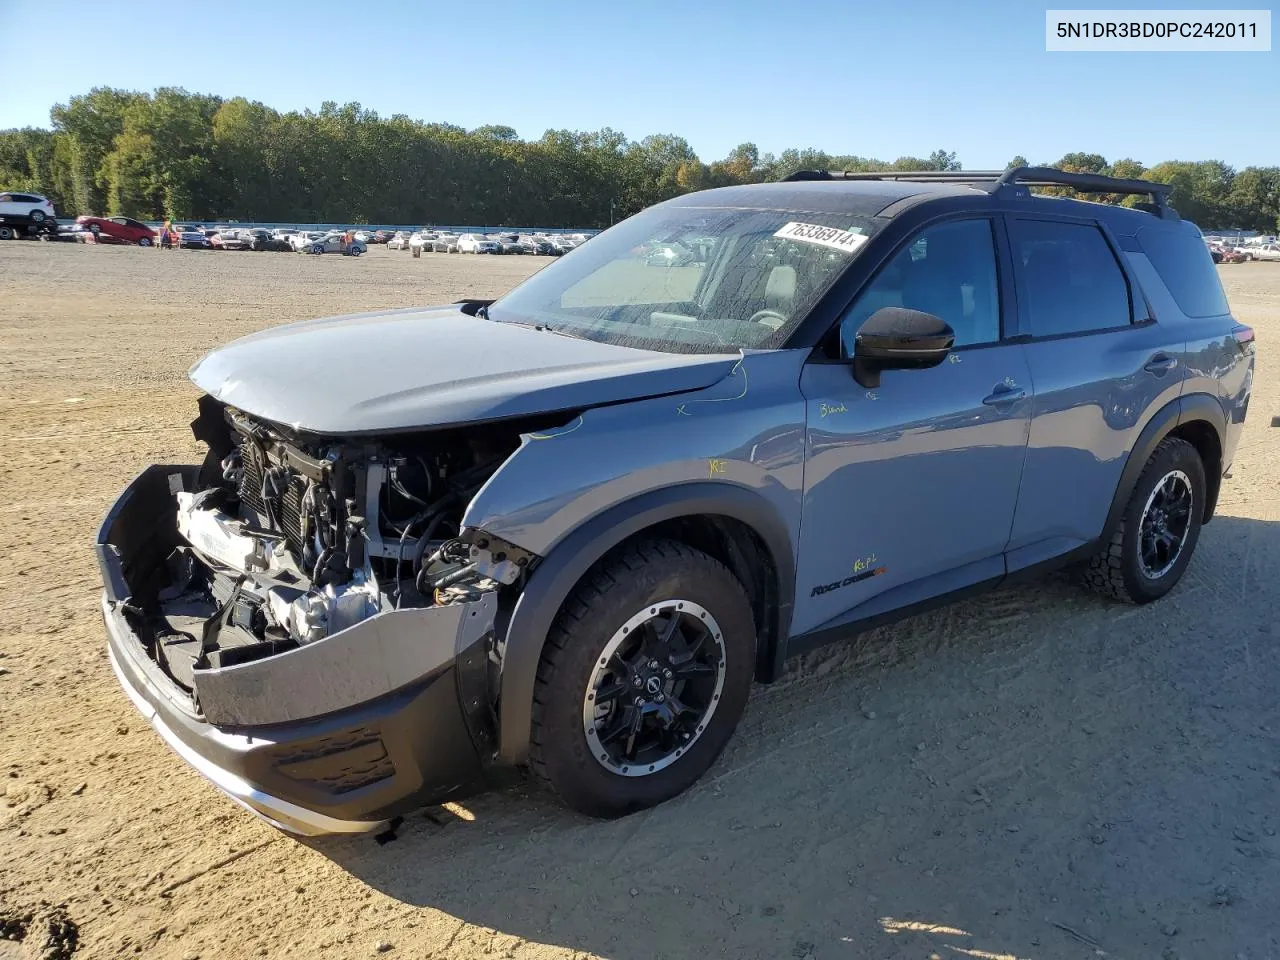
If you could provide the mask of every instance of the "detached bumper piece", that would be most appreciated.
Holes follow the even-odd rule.
[[[175,493],[194,489],[197,467],[153,465],[133,481],[110,510],[98,535],[97,549],[104,585],[102,606],[112,667],[130,699],[175,752],[232,798],[286,831],[304,835],[377,831],[390,818],[418,806],[473,792],[486,784],[483,757],[492,752],[492,735],[485,688],[497,598],[489,594],[473,602],[383,612],[318,641],[247,662],[191,670],[189,690],[158,663],[155,625],[165,621],[161,593],[168,584],[167,558],[182,541],[177,532]]]

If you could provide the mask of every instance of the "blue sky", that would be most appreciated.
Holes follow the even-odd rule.
[[[1277,53],[1045,53],[1044,5],[1022,2],[857,2],[853,0],[688,0],[673,3],[561,0],[435,0],[334,2],[91,0],[66,4],[4,0],[5,38],[23,38],[17,51],[6,41],[0,81],[0,128],[49,124],[48,108],[97,84],[147,90],[166,85],[261,101],[280,110],[317,108],[323,100],[356,101],[379,112],[462,125],[507,124],[529,139],[549,128],[596,129],[608,125],[635,139],[654,132],[684,135],[705,162],[722,157],[738,142],[753,140],[763,152],[809,146],[884,159],[953,149],[967,168],[1001,167],[1016,153],[1041,162],[1077,149],[1152,163],[1165,159],[1220,159],[1237,166],[1280,164],[1280,93]]]

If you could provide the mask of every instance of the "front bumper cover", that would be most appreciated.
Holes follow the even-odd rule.
[[[166,575],[164,560],[179,542],[173,492],[194,487],[197,467],[152,465],[129,485],[108,513],[99,532],[97,550],[104,583],[102,609],[108,635],[110,662],[126,693],[169,746],[229,796],[282,829],[305,835],[376,830],[389,818],[420,805],[472,793],[486,784],[484,757],[492,754],[492,727],[488,721],[487,660],[497,602],[491,595],[469,604],[385,612],[309,645],[249,663],[197,671],[196,690],[201,707],[163,671],[150,653],[147,618]]]

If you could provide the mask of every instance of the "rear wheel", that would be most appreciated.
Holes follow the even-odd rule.
[[[40,225],[44,223],[46,216],[44,212],[40,210],[33,210],[30,214],[30,219],[33,224]]]
[[[1181,438],[1167,437],[1156,447],[1137,482],[1120,524],[1106,546],[1087,563],[1083,577],[1093,589],[1119,600],[1140,605],[1162,597],[1178,583],[1191,559],[1198,540],[1206,499],[1205,468],[1195,447]]]
[[[15,238],[15,232],[11,227],[4,225],[0,225],[0,240],[9,240]]]
[[[567,600],[546,642],[535,685],[530,755],[531,768],[571,807],[592,816],[615,816],[660,803],[684,791],[710,767],[735,730],[748,698],[755,662],[756,630],[748,598],[738,580],[717,560],[676,541],[656,540],[633,546],[601,562]]]

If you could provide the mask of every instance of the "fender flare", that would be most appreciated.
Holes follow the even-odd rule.
[[[1159,443],[1180,425],[1193,421],[1206,421],[1216,430],[1221,449],[1226,431],[1226,416],[1221,404],[1215,397],[1204,393],[1196,393],[1182,396],[1169,402],[1153,415],[1142,430],[1130,451],[1119,481],[1101,538],[1103,542],[1108,542],[1120,523],[1125,509],[1145,465]],[[1215,493],[1211,493],[1206,508],[1205,521],[1211,516],[1216,499]],[[1216,492],[1216,484],[1211,488]]]
[[[771,554],[778,577],[774,632],[781,649],[789,628],[794,597],[794,555],[788,530],[775,508],[759,494],[743,487],[705,481],[658,489],[620,503],[588,520],[556,543],[530,576],[505,625],[506,644],[501,673],[497,762],[516,765],[526,760],[531,730],[533,690],[544,643],[561,605],[585,573],[610,550],[634,534],[663,521],[698,515],[722,515],[748,524],[760,537]]]

